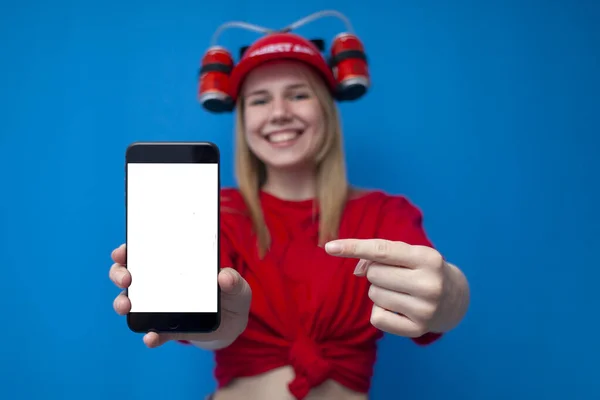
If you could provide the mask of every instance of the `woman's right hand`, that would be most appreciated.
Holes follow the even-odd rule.
[[[214,332],[203,334],[173,333],[159,333],[152,332],[145,334],[143,341],[150,348],[158,347],[171,340],[185,340],[194,342],[202,348],[201,342],[211,342],[216,341],[228,344],[232,342],[246,329],[252,294],[250,287],[244,278],[236,270],[229,268],[224,268],[219,273],[218,280],[221,290],[221,323],[218,329]],[[121,289],[129,288],[132,280],[131,275],[125,266],[126,254],[126,246],[123,244],[112,252],[111,256],[114,262],[110,269],[109,276],[112,282]],[[118,315],[125,315],[131,310],[131,303],[124,291],[114,299],[113,306]]]

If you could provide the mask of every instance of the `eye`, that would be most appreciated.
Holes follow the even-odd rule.
[[[290,97],[294,100],[302,100],[307,99],[311,97],[309,93],[307,92],[295,92],[297,93],[293,93]]]
[[[269,100],[265,97],[255,97],[250,99],[249,99],[247,103],[250,106],[257,106],[266,104],[268,101]]]

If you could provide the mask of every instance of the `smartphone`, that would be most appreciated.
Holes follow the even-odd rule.
[[[218,328],[220,321],[220,291],[217,279],[219,270],[220,152],[215,144],[207,142],[135,142],[126,149],[125,191],[126,213],[126,242],[127,248],[126,267],[133,278],[127,292],[132,308],[127,316],[127,324],[132,331],[140,333],[151,332],[211,332]]]

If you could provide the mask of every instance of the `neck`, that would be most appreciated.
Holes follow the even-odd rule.
[[[267,180],[262,189],[267,192],[279,198],[286,200],[304,200],[316,197],[316,174],[314,169],[307,169],[298,170],[277,170],[269,169],[267,172]]]

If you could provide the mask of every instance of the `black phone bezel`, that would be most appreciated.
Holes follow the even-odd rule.
[[[216,163],[218,168],[218,182],[217,195],[219,200],[220,196],[220,152],[218,146],[211,142],[134,142],[127,147],[125,158],[125,224],[126,244],[128,235],[127,222],[127,215],[128,205],[127,201],[128,171],[127,164],[134,163]],[[216,279],[213,284],[217,285],[217,312],[211,313],[171,313],[159,312],[155,313],[145,312],[127,313],[127,324],[130,330],[137,333],[157,332],[164,333],[206,333],[215,331],[219,327],[221,319],[221,291]],[[220,228],[220,201],[217,200],[218,225]],[[220,255],[217,254],[217,274],[220,270]],[[217,251],[220,253],[220,236],[218,233],[217,238]],[[132,280],[136,279],[132,275]]]

